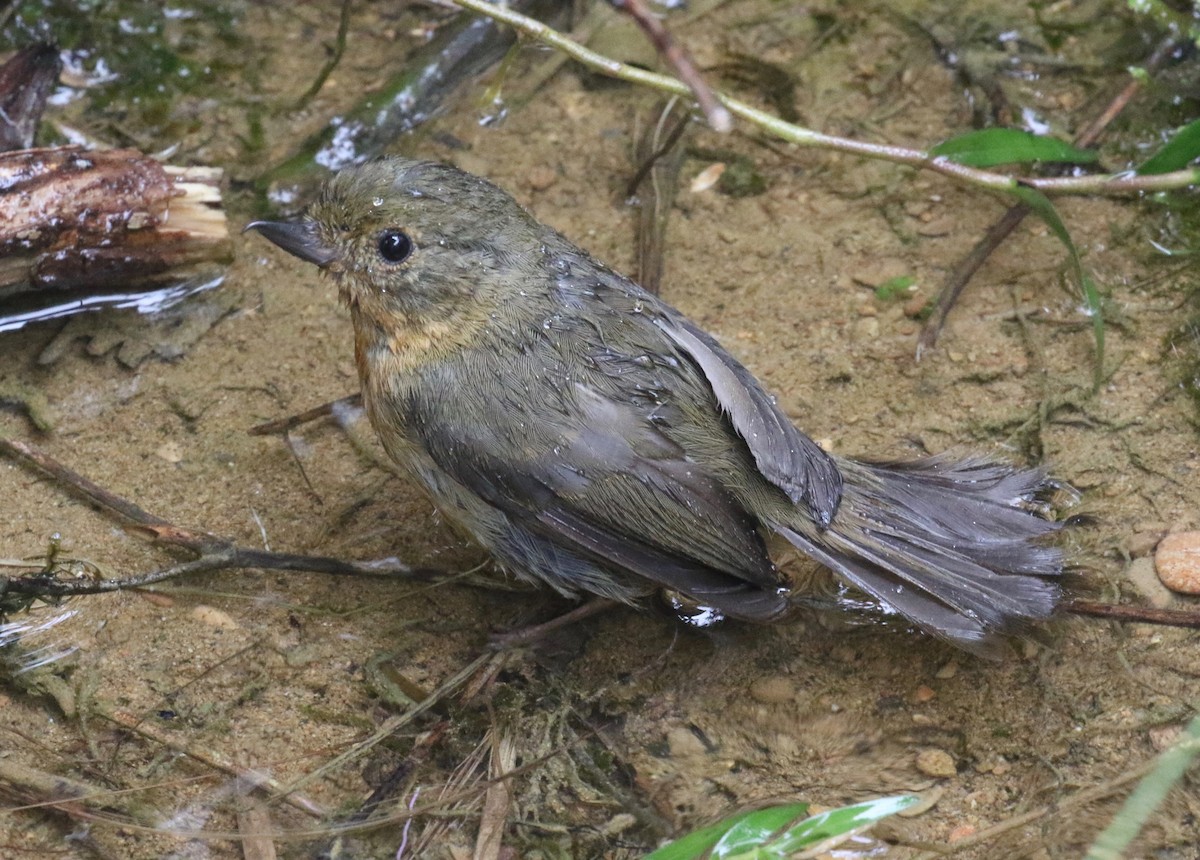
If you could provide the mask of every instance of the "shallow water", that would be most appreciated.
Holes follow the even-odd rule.
[[[898,858],[1041,811],[965,857],[1076,857],[1111,817],[1129,782],[1191,715],[1200,691],[1195,633],[1070,618],[1031,632],[1005,663],[986,663],[896,626],[823,613],[784,627],[685,629],[660,614],[620,610],[577,624],[533,652],[513,654],[469,705],[455,704],[303,786],[306,796],[345,815],[442,719],[448,722],[429,754],[415,758],[400,802],[433,803],[455,768],[490,738],[510,738],[518,768],[503,842],[522,857],[639,857],[661,839],[758,802],[805,800],[823,808],[894,793],[920,792],[928,805],[879,829]],[[974,279],[935,351],[914,362],[917,322],[872,289],[895,276],[913,275],[923,298],[1004,209],[990,197],[930,175],[758,139],[698,133],[695,146],[746,155],[768,181],[764,194],[739,198],[686,189],[707,162],[689,158],[669,229],[663,295],[711,331],[764,381],[798,425],[837,453],[887,458],[955,448],[1043,458],[1078,489],[1093,524],[1071,531],[1080,589],[1108,600],[1172,601],[1156,586],[1148,554],[1159,532],[1200,528],[1200,443],[1177,365],[1163,359],[1163,340],[1183,323],[1194,278],[1151,246],[1187,241],[1187,213],[1125,200],[1066,200],[1061,212],[1111,307],[1106,384],[1093,395],[1091,326],[1066,278],[1063,249],[1043,225],[1027,221]],[[54,635],[80,650],[55,666],[82,717],[65,718],[57,701],[9,687],[0,700],[0,729],[11,760],[134,793],[80,842],[65,839],[82,824],[68,815],[8,816],[6,849],[120,857],[240,856],[229,775],[169,750],[163,740],[268,773],[285,785],[317,769],[404,707],[386,701],[393,688],[432,690],[483,652],[489,632],[543,619],[564,606],[538,593],[249,571],[213,574],[144,594],[76,599]],[[278,437],[248,436],[249,427],[356,391],[348,316],[313,270],[248,235],[221,289],[233,309],[179,359],[127,368],[101,350],[70,349],[49,367],[36,360],[59,329],[54,322],[0,335],[0,387],[44,393],[55,428],[38,435],[18,408],[0,413],[0,432],[31,440],[84,475],[174,523],[274,549],[469,571],[484,559],[441,522],[421,495],[382,468],[366,422],[318,420],[292,433],[294,456]],[[852,4],[818,6],[731,1],[678,31],[706,69],[739,52],[780,65],[797,75],[800,123],[831,133],[923,146],[966,129],[981,98],[940,61],[926,32],[970,55],[975,75],[992,68],[1016,109],[1067,135],[1095,115],[1122,84],[1138,40],[1120,5],[909,4],[909,19]],[[317,74],[338,22],[335,8],[234,6],[238,53],[214,64],[212,91],[182,95],[138,133],[149,150],[181,143],[172,160],[219,165],[246,184],[382,79],[384,63],[419,43],[411,31],[434,13],[395,13],[375,5],[352,12],[347,53],[316,100],[298,115],[287,111]],[[616,269],[631,268],[635,214],[623,201],[635,114],[654,100],[627,87],[599,86],[568,68],[500,123],[479,124],[481,87],[401,149],[485,174]],[[0,558],[43,554],[51,533],[113,577],[169,564],[173,560],[30,471],[0,463]],[[1191,784],[1176,790],[1148,828],[1135,856],[1191,857],[1200,802]],[[1115,168],[1180,116],[1171,91],[1155,90],[1116,126],[1105,164]],[[408,845],[440,824],[421,857],[467,856],[479,821],[474,794],[452,815],[417,820]],[[313,843],[295,838],[322,823],[274,800],[257,825],[278,834],[279,856],[310,857]],[[395,856],[403,828],[398,822],[361,837],[356,856]],[[115,136],[115,120],[77,99],[59,121]],[[256,208],[240,184],[226,197],[235,230]],[[152,829],[167,819],[205,831],[198,844]],[[228,48],[190,36],[179,49],[202,59]],[[527,48],[504,90],[519,93],[522,70],[546,53]],[[101,715],[126,714],[160,740],[136,735]],[[1079,791],[1112,782],[1112,795],[1078,804]]]

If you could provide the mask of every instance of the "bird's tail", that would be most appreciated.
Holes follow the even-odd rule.
[[[868,463],[839,459],[837,464],[844,478],[844,491],[836,514],[827,529],[821,530],[808,519],[774,525],[777,531],[797,547],[840,574],[849,583],[906,616],[922,628],[975,652],[987,651],[995,633],[1009,631],[1027,621],[1045,618],[1053,612],[1059,596],[1057,578],[1063,567],[1062,550],[1045,542],[1060,526],[1041,517],[1035,503],[1052,487],[1043,473],[980,458],[957,459],[938,456],[907,462]]]

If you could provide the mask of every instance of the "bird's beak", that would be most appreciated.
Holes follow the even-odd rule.
[[[277,222],[260,220],[249,223],[242,231],[256,230],[273,243],[297,257],[324,269],[339,256],[336,250],[323,242],[317,232],[315,221],[286,222]]]

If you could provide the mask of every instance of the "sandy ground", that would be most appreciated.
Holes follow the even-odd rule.
[[[353,837],[348,856],[403,856],[469,857],[490,767],[518,771],[487,796],[503,820],[504,856],[637,858],[662,840],[756,803],[804,800],[822,808],[894,793],[918,792],[922,807],[875,830],[887,856],[903,857],[1010,822],[1013,827],[963,857],[1077,857],[1109,819],[1136,776],[1192,716],[1200,689],[1195,633],[1074,618],[1048,623],[994,664],[873,618],[821,613],[782,627],[686,630],[659,612],[613,611],[489,664],[468,686],[347,761],[328,763],[406,711],[401,690],[432,692],[485,653],[488,634],[546,618],[567,607],[544,594],[454,582],[433,586],[248,570],[205,575],[143,592],[79,599],[12,618],[25,624],[76,609],[76,615],[36,641],[78,646],[75,655],[0,687],[0,734],[7,764],[78,779],[111,796],[103,805],[29,809],[0,816],[0,853],[15,857],[243,857],[236,833],[269,833],[280,857],[311,857],[329,821],[242,789],[216,761],[266,774],[337,816],[349,815],[392,774],[387,824]],[[799,426],[840,454],[891,457],[955,448],[1037,458],[1082,493],[1072,512],[1092,518],[1068,536],[1080,591],[1105,600],[1188,606],[1157,586],[1149,554],[1163,532],[1200,528],[1200,449],[1193,408],[1162,345],[1184,320],[1195,277],[1155,256],[1148,240],[1176,242],[1164,213],[1130,201],[1067,200],[1061,211],[1111,308],[1104,386],[1091,393],[1093,342],[1058,241],[1037,221],[1025,223],[975,278],[934,352],[914,361],[917,322],[871,289],[895,275],[913,275],[924,299],[1003,209],[993,198],[923,173],[769,142],[745,130],[726,139],[702,131],[694,143],[747,155],[769,183],[764,194],[741,198],[687,188],[706,163],[689,158],[669,231],[664,296],[711,331],[770,387]],[[312,269],[246,236],[218,298],[225,316],[178,360],[148,359],[133,369],[78,342],[50,366],[37,363],[61,322],[0,336],[0,384],[43,391],[52,408],[54,430],[38,434],[18,407],[0,413],[0,432],[32,442],[98,483],[173,522],[259,547],[360,559],[395,556],[415,566],[471,572],[486,560],[442,523],[426,500],[384,467],[366,422],[319,420],[293,432],[293,450],[248,428],[355,392],[348,315]],[[797,74],[800,122],[831,133],[923,146],[970,126],[965,90],[920,32],[894,15],[848,5],[736,1],[680,31],[704,68],[749,53]],[[564,71],[499,125],[479,125],[479,90],[403,149],[489,175],[558,229],[620,270],[632,266],[634,211],[620,199],[630,173],[631,121],[653,98]],[[264,83],[266,152],[244,154],[246,82],[230,81],[230,101],[196,117],[179,160],[215,164],[246,181],[380,79],[384,60],[410,48],[413,21],[355,9],[347,57],[307,112],[286,112],[325,58],[311,46],[336,28],[336,10],[262,8],[245,12]],[[1092,34],[1066,38],[1053,71],[1026,58],[1048,50],[1031,11],[914,4],[913,17],[1008,69],[998,33],[1020,31],[1018,74],[999,78],[1011,97],[1068,133],[1096,114],[1124,79],[1115,37],[1122,20],[1111,3],[1045,12]],[[0,460],[0,557],[39,556],[57,532],[68,552],[120,577],[175,560],[25,467]],[[1135,856],[1194,858],[1200,801],[1190,781],[1175,790],[1143,835]],[[120,323],[134,337],[167,338],[163,328],[94,316],[96,332]],[[249,219],[248,195],[230,193],[232,225]],[[7,779],[5,806],[37,802]],[[401,808],[436,809],[405,830]]]

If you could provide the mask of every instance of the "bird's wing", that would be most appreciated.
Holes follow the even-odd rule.
[[[812,440],[798,430],[749,371],[725,351],[715,339],[679,314],[658,316],[654,324],[699,367],[721,407],[748,448],[760,473],[771,483],[785,492],[794,504],[806,503],[820,527],[827,527],[836,512],[842,489],[842,478],[832,458]]]
[[[439,468],[506,515],[522,529],[655,583],[687,594],[734,617],[767,620],[786,609],[775,567],[769,558],[755,520],[714,477],[686,457],[682,449],[629,404],[623,404],[578,381],[558,395],[572,405],[569,411],[548,406],[536,414],[537,426],[531,426],[530,414],[499,405],[488,412],[486,421],[443,420],[436,404],[428,404],[412,427]]]

